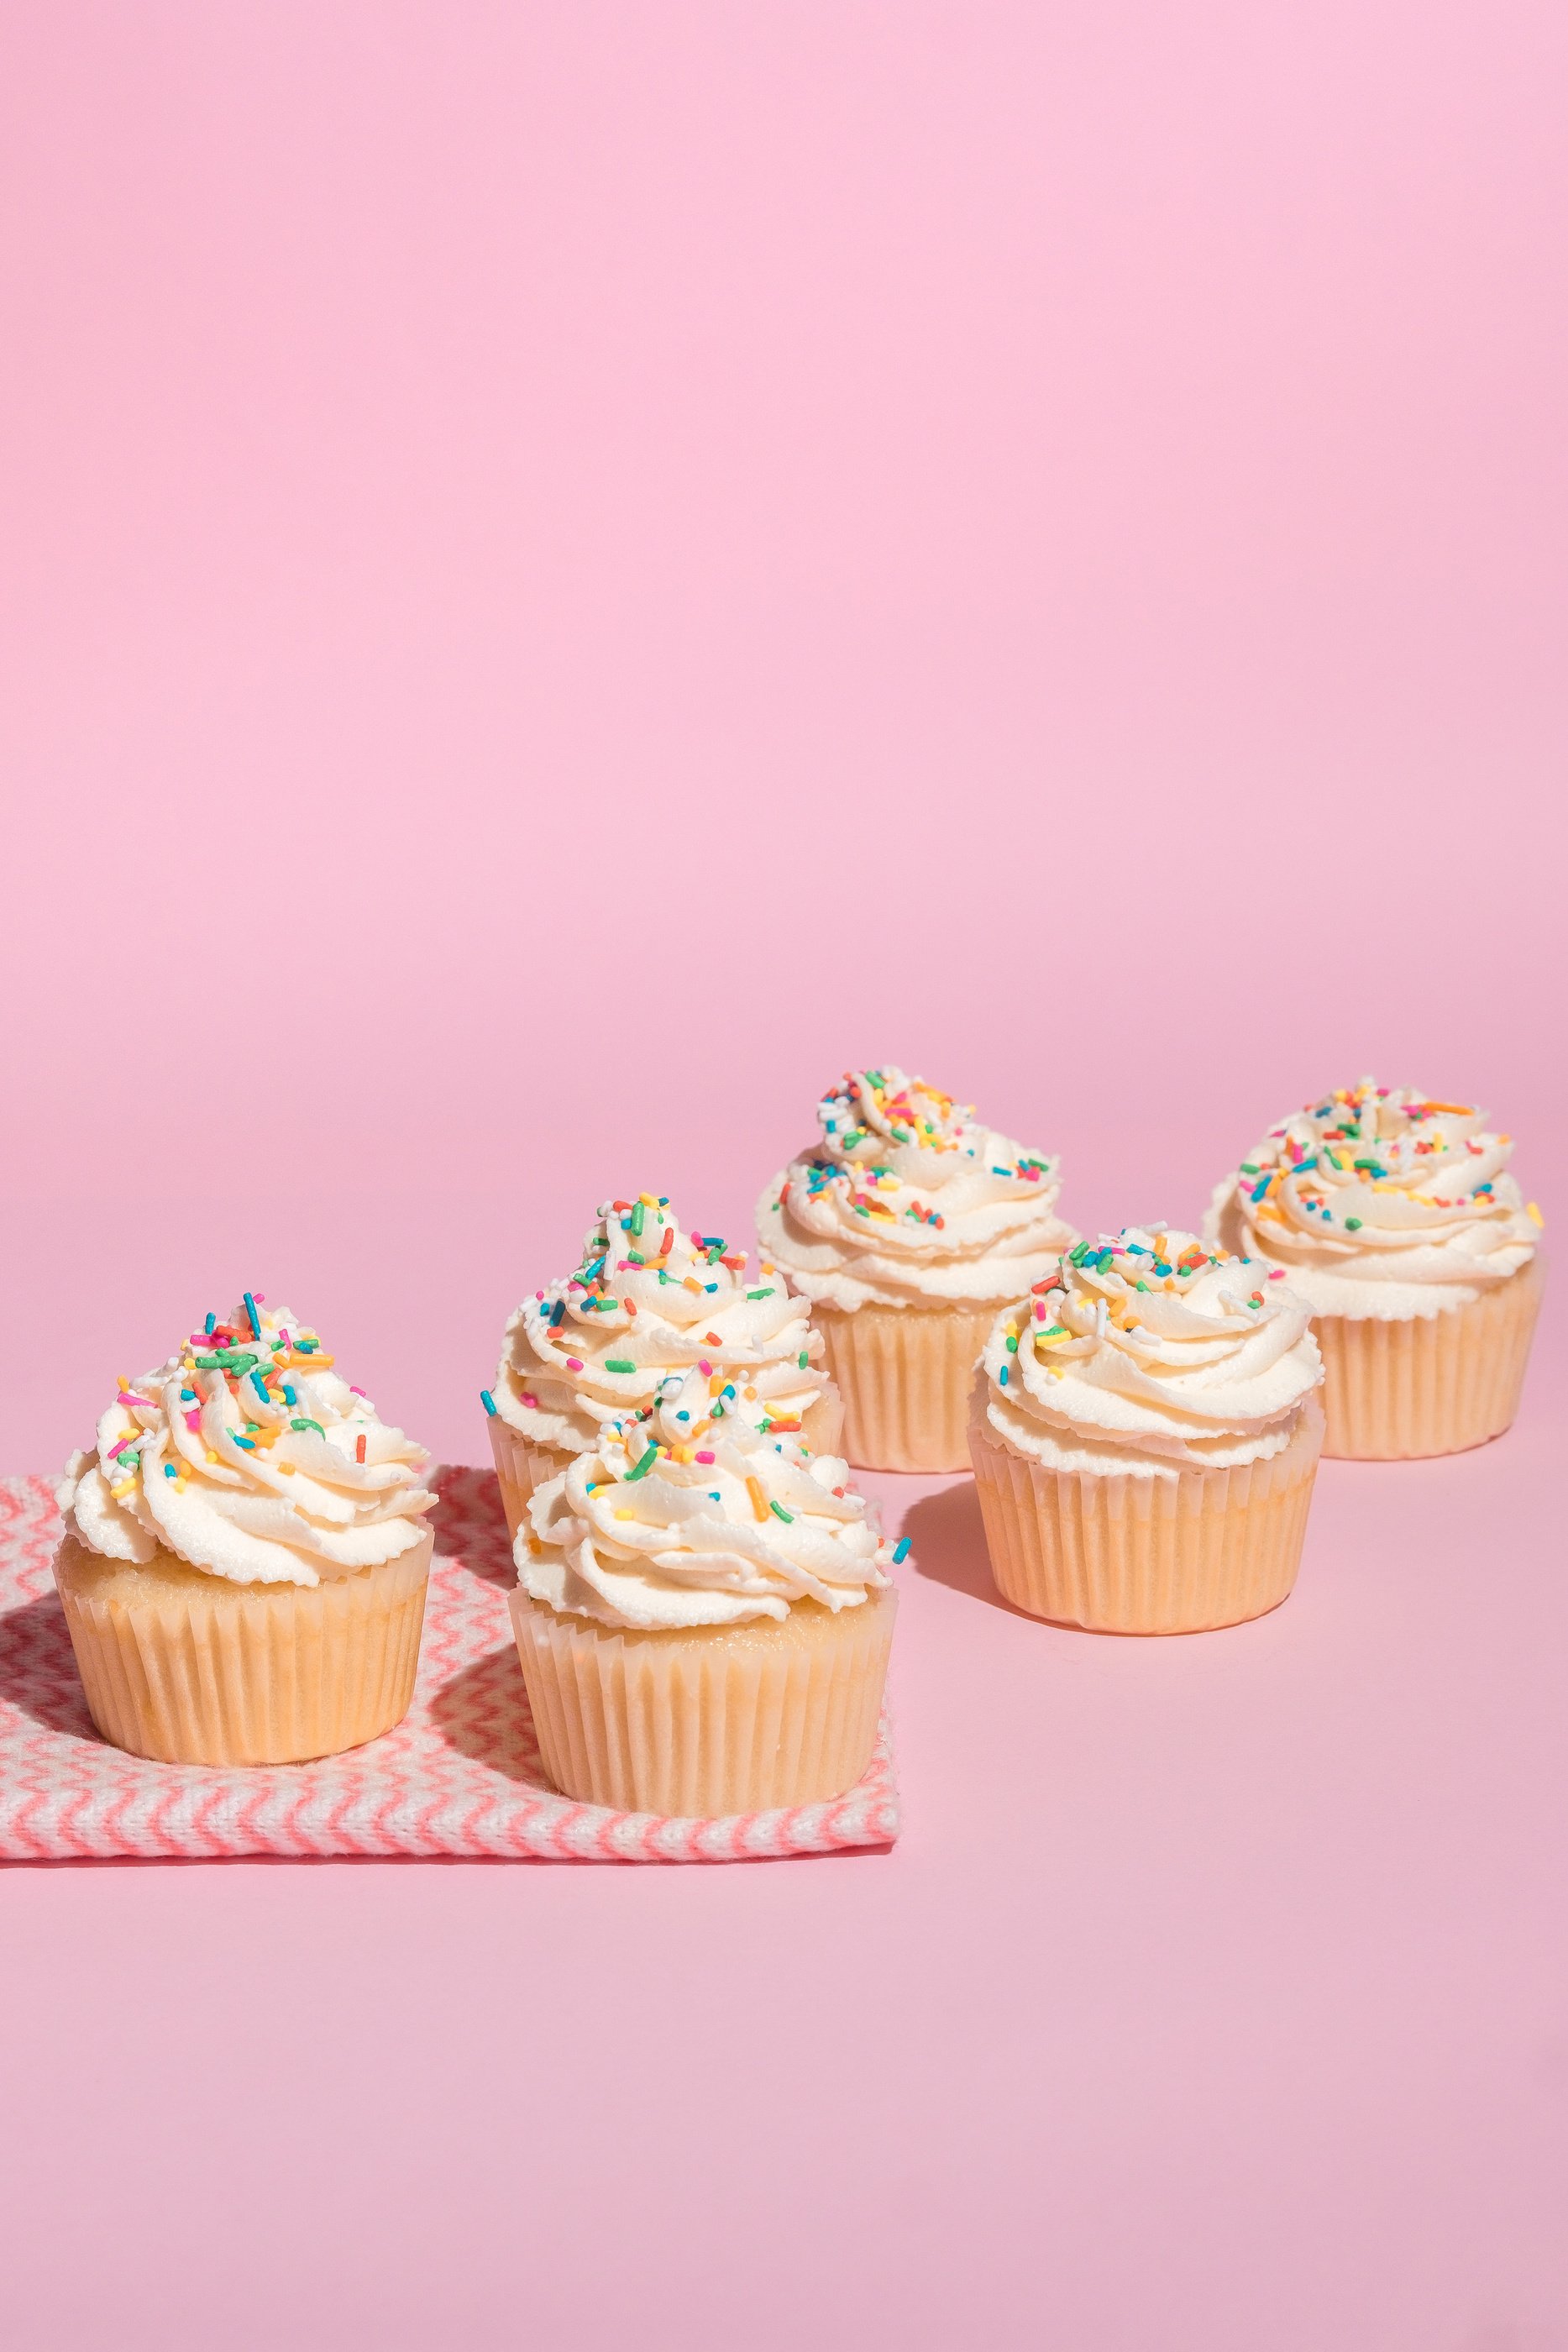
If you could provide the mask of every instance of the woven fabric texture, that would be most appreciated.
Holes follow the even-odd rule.
[[[124,1754],[99,1739],[89,1717],[50,1566],[60,1531],[49,1480],[35,1475],[0,1479],[0,1859],[214,1858],[240,1855],[458,1857],[642,1862],[738,1860],[890,1844],[899,1826],[886,1717],[870,1770],[853,1790],[835,1801],[727,1819],[676,1820],[580,1805],[559,1795],[544,1778],[507,1612],[511,1557],[495,1474],[459,1466],[440,1472],[435,1548],[414,1706],[401,1727],[360,1749],[309,1764],[233,1770],[154,1764]]]

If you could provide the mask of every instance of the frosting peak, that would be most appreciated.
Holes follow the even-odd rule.
[[[95,1451],[76,1453],[56,1494],[68,1529],[87,1549],[110,1558],[147,1563],[162,1549],[211,1575],[243,1583],[315,1584],[397,1558],[421,1540],[423,1517],[436,1500],[419,1482],[429,1457],[400,1431],[382,1423],[370,1399],[342,1380],[317,1334],[285,1307],[273,1310],[249,1293],[224,1324],[214,1316],[158,1369],[127,1382],[99,1422]]]
[[[1508,1166],[1512,1139],[1489,1130],[1484,1110],[1433,1098],[1420,1089],[1380,1087],[1369,1076],[1354,1087],[1338,1089],[1279,1123],[1215,1192],[1207,1227],[1232,1245],[1248,1247],[1285,1266],[1317,1312],[1385,1318],[1432,1313],[1468,1303],[1527,1263],[1534,1250],[1540,1212],[1527,1210]]]
[[[1058,1469],[1152,1474],[1191,1466],[1232,1467],[1281,1450],[1294,1432],[1299,1408],[1323,1376],[1307,1306],[1260,1262],[1233,1256],[1186,1233],[1155,1224],[1079,1244],[1023,1305],[998,1317],[983,1358],[986,1382],[977,1390],[977,1406],[1014,1446]]]
[[[809,1598],[834,1611],[858,1605],[886,1582],[893,1554],[879,1538],[868,1503],[851,1487],[846,1465],[832,1455],[809,1456],[793,1438],[772,1439],[711,1394],[706,1379],[695,1372],[668,1380],[647,1414],[604,1424],[596,1444],[534,1493],[514,1547],[520,1584],[534,1599],[618,1628],[658,1629],[785,1618],[794,1601]]]
[[[779,1433],[794,1433],[827,1386],[822,1339],[809,1325],[809,1305],[767,1261],[748,1279],[747,1254],[718,1237],[683,1233],[665,1197],[642,1193],[634,1201],[606,1202],[587,1234],[578,1270],[525,1302],[510,1319],[491,1404],[533,1443],[571,1452],[591,1451],[608,1424],[650,1405],[664,1381],[695,1370],[717,1389],[733,1382],[736,1412]]]
[[[1075,1235],[1053,1213],[1061,1181],[1059,1163],[978,1123],[973,1110],[894,1066],[847,1072],[819,1105],[822,1141],[791,1163],[763,1196],[757,1213],[764,1245],[811,1300],[849,1310],[866,1303],[919,1307],[959,1303],[984,1305],[1019,1296],[1052,1265]]]

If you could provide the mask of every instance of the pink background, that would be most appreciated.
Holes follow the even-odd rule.
[[[690,1223],[735,1234],[846,1061],[899,1057],[1067,1162],[1063,1208],[1082,1224],[1197,1217],[1213,1178],[1287,1105],[1369,1068],[1491,1105],[1544,1204],[1568,1136],[1560,1075],[1568,372],[1568,15],[1530,5],[12,5],[0,20],[0,769],[6,789],[4,1467],[51,1465],[88,1434],[108,1383],[249,1284],[318,1320],[382,1406],[452,1459],[483,1451],[476,1395],[516,1297],[563,1266],[604,1192],[656,1185]],[[359,2342],[1093,2347],[1093,2352],[1547,2352],[1568,2344],[1563,1542],[1552,1509],[1568,1364],[1549,1320],[1521,1428],[1486,1454],[1427,1469],[1326,1469],[1298,1597],[1259,1627],[1183,1643],[1110,1644],[1033,1627],[991,1605],[966,1487],[917,1503],[894,1692],[909,1832],[893,1856],[701,1872],[413,1866],[14,1869],[0,1875],[0,2224],[12,2333],[49,2347]]]

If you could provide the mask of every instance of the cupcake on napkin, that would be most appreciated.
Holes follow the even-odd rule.
[[[315,1331],[249,1294],[224,1324],[213,1317],[157,1370],[126,1382],[98,1424],[96,1450],[75,1454],[57,1495],[66,1528],[54,1570],[90,1713],[104,1738],[159,1761],[222,1765],[280,1763],[332,1754],[371,1739],[402,1719],[413,1696],[433,1538],[425,1519],[436,1498],[421,1484],[428,1457],[340,1374]]]
[[[702,1818],[810,1802],[847,1792],[866,1771],[874,1746],[896,1601],[886,1572],[908,1546],[887,1547],[840,1458],[809,1454],[794,1438],[770,1438],[695,1370],[666,1379],[652,1408],[601,1424],[595,1444],[533,1493],[514,1548],[519,1580],[510,1601],[519,1656],[547,1771],[567,1795],[625,1811]]]
[[[999,1305],[1017,1299],[1054,1266],[1076,1234],[1054,1213],[1060,1164],[977,1123],[974,1111],[892,1066],[848,1073],[818,1107],[823,1140],[775,1179],[758,1207],[762,1246],[808,1297],[844,1402],[846,1454],[862,1467],[930,1472],[966,1468],[968,1394],[977,1358]]]
[[[1470,1448],[1507,1430],[1515,1416],[1545,1276],[1538,1244],[1542,1217],[1507,1171],[1512,1139],[1488,1131],[1485,1111],[1431,1098],[1419,1089],[1379,1087],[1370,1076],[1283,1119],[1216,1190],[1205,1230],[1286,1269],[1291,1286],[1310,1303],[1326,1368],[1327,1454],[1367,1458],[1426,1457]]]
[[[1287,1597],[1295,1578],[1324,1424],[1315,1394],[1323,1374],[1306,1303],[1259,1261],[1234,1257],[1182,1233],[1154,1225],[1079,1244],[1020,1308],[997,1318],[976,1383],[970,1440],[993,1574],[1002,1593],[1021,1610],[1064,1623],[1128,1633],[1165,1633],[1219,1627],[1264,1613]]]
[[[810,1323],[810,1306],[767,1261],[748,1279],[746,1255],[717,1237],[683,1234],[664,1196],[604,1202],[587,1235],[578,1271],[522,1304],[509,1321],[495,1386],[483,1393],[508,1528],[515,1538],[531,1492],[595,1446],[608,1425],[649,1407],[670,1378],[695,1370],[734,1416],[749,1419],[765,1433],[796,1436],[814,1451],[833,1452],[841,1441],[841,1406],[824,1365],[824,1343]]]

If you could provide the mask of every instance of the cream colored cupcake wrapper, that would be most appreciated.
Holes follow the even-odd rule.
[[[144,1567],[102,1559],[67,1537],[56,1559],[55,1575],[89,1710],[101,1736],[121,1749],[162,1762],[232,1766],[303,1761],[357,1747],[388,1730],[406,1714],[413,1693],[433,1538],[427,1528],[415,1547],[391,1562],[314,1587],[241,1585],[204,1574],[164,1553]]]
[[[1285,1600],[1295,1580],[1324,1424],[1315,1399],[1308,1400],[1296,1434],[1279,1454],[1238,1468],[1182,1470],[1174,1476],[1099,1475],[1050,1469],[1005,1445],[978,1410],[970,1428],[970,1441],[992,1573],[1002,1594],[1020,1609],[1041,1618],[1097,1631],[1150,1634],[1210,1630],[1261,1615]]]
[[[974,1370],[998,1309],[994,1303],[984,1307],[956,1306],[937,1309],[897,1308],[870,1303],[852,1311],[814,1306],[811,1319],[824,1338],[830,1367],[844,1400],[843,1453],[852,1465],[871,1469],[935,1472],[967,1469],[967,1415]]]
[[[1475,1447],[1508,1430],[1516,1415],[1545,1278],[1545,1262],[1538,1250],[1528,1265],[1468,1305],[1427,1317],[1389,1320],[1338,1316],[1318,1316],[1312,1324],[1325,1364],[1326,1455],[1343,1458],[1393,1459],[1440,1455]]]
[[[486,1416],[489,1434],[508,1532],[514,1538],[527,1514],[528,1502],[536,1490],[568,1467],[575,1456],[568,1450],[538,1445],[527,1439],[499,1414]]]
[[[890,1587],[835,1614],[811,1602],[797,1602],[786,1620],[658,1632],[615,1631],[548,1608],[515,1588],[509,1601],[522,1669],[545,1769],[558,1788],[577,1800],[625,1811],[693,1819],[758,1811],[829,1799],[852,1790],[870,1765],[876,1738],[897,1598]]]

